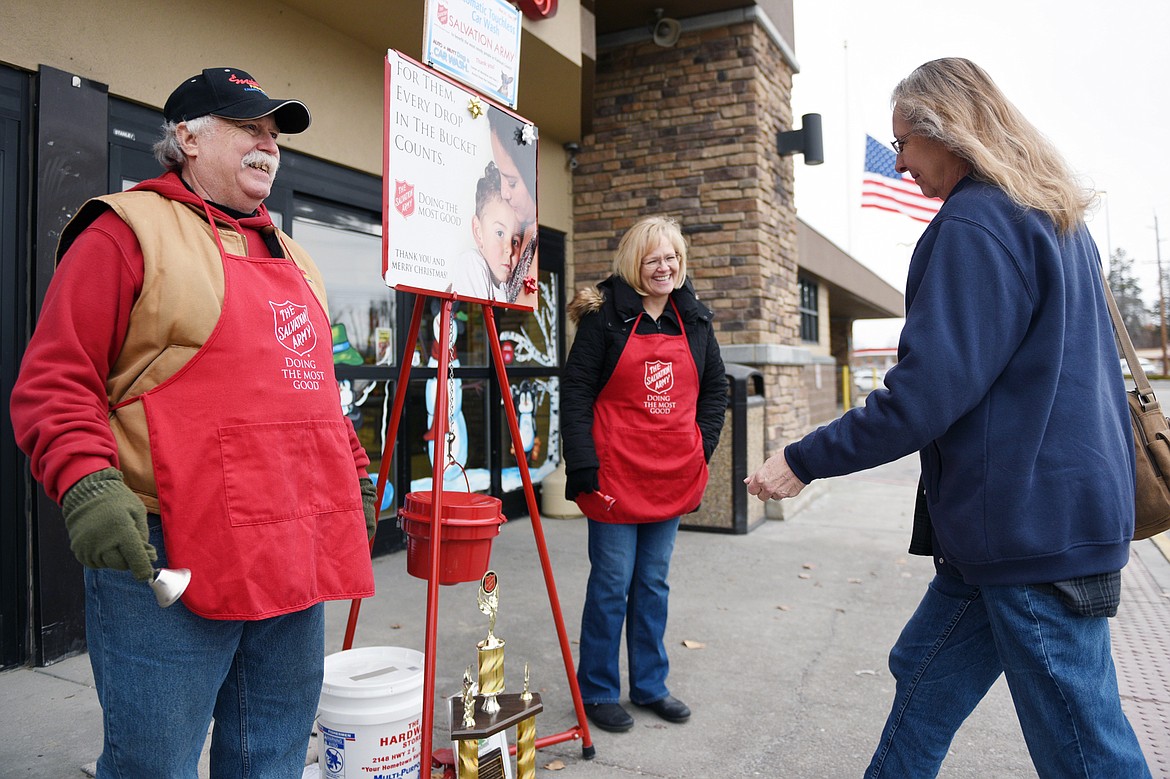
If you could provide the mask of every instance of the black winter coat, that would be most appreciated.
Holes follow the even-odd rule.
[[[568,307],[569,316],[578,323],[578,329],[562,374],[560,412],[562,441],[567,471],[598,469],[599,463],[592,435],[594,402],[613,374],[636,319],[644,310],[641,296],[621,278],[612,275],[595,287],[580,290]],[[720,438],[728,399],[727,383],[724,366],[712,324],[713,312],[699,301],[689,279],[670,295],[679,312],[698,374],[699,392],[695,415],[703,442],[705,459],[709,460]],[[648,315],[641,318],[638,334],[666,333],[677,336],[681,332],[672,307],[668,304],[657,322]],[[575,496],[566,494],[571,501]]]

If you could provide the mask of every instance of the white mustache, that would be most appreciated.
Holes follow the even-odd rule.
[[[279,165],[279,158],[275,155],[265,152],[257,150],[249,151],[242,159],[240,164],[244,167],[253,167],[265,171],[273,178],[275,178]]]

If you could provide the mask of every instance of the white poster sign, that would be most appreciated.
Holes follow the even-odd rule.
[[[389,51],[386,63],[386,83],[383,276],[388,286],[453,295],[457,298],[534,310],[537,303],[537,127],[398,52]]]
[[[521,11],[504,0],[427,0],[423,58],[430,65],[495,100],[512,108],[516,106],[520,56],[521,24]]]

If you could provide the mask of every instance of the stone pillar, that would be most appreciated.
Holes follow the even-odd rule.
[[[609,273],[620,235],[641,216],[661,214],[678,218],[690,243],[689,272],[701,299],[715,311],[718,336],[724,351],[762,371],[766,381],[767,452],[771,454],[809,425],[810,412],[800,355],[797,279],[796,213],[793,204],[793,159],[776,153],[777,132],[792,129],[790,100],[792,69],[779,48],[758,23],[749,20],[713,29],[684,33],[675,47],[661,48],[648,41],[598,49],[592,134],[584,137],[574,178],[574,259],[576,288],[597,282]]]

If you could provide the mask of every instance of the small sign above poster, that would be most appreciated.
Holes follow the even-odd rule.
[[[537,128],[531,123],[392,49],[386,59],[386,90],[384,194],[383,278],[390,287],[441,294],[506,307],[535,310],[538,300]]]
[[[427,0],[423,57],[426,63],[495,100],[512,108],[516,107],[520,57],[521,11],[504,0]]]

